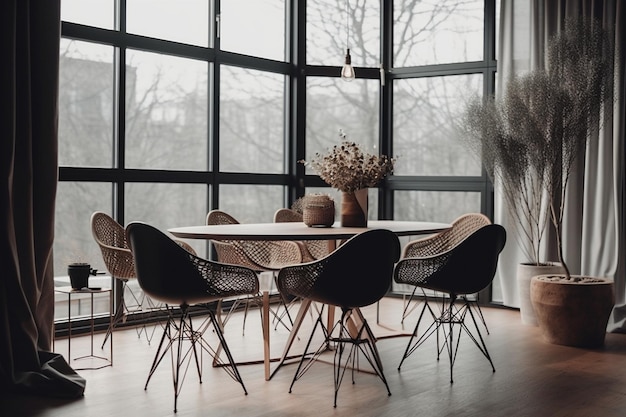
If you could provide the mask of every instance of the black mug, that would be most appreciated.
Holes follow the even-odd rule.
[[[88,282],[89,276],[91,271],[90,264],[86,263],[74,263],[68,265],[68,274],[70,279],[71,287],[76,290],[88,287]]]

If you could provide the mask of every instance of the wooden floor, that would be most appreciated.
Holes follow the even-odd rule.
[[[220,368],[213,368],[205,354],[203,384],[199,383],[196,371],[190,366],[179,400],[177,416],[479,416],[626,416],[626,335],[608,334],[604,349],[588,350],[547,344],[542,339],[538,328],[521,324],[518,310],[483,308],[490,332],[485,338],[496,368],[493,374],[487,361],[467,338],[463,338],[454,371],[454,384],[449,382],[449,363],[446,357],[436,361],[435,337],[431,339],[406,360],[400,372],[396,369],[408,339],[404,337],[384,338],[377,343],[392,394],[388,397],[382,382],[370,373],[356,373],[356,384],[351,384],[348,374],[340,390],[337,408],[333,408],[333,366],[323,362],[316,363],[295,385],[292,393],[287,393],[296,365],[292,364],[282,367],[271,381],[264,381],[262,364],[239,366],[249,395]],[[78,372],[88,381],[84,397],[73,401],[29,397],[2,399],[0,414],[4,416],[51,416],[74,417],[97,416],[173,416],[173,390],[169,363],[162,363],[145,391],[144,384],[158,341],[157,335],[150,344],[132,328],[114,333],[114,367]],[[227,325],[227,338],[236,360],[251,360],[263,357],[259,317],[254,310],[248,317],[245,335],[241,331],[242,313],[238,313]],[[399,330],[402,299],[385,299],[381,303],[381,323]],[[288,332],[280,328],[272,332],[272,356],[278,356]],[[80,349],[88,349],[89,336],[73,339],[72,353],[78,355]],[[304,328],[294,351],[302,350],[308,334]],[[375,306],[364,309],[370,323],[375,323]],[[376,335],[392,335],[391,330],[373,325]],[[58,340],[56,349],[63,354],[64,340]],[[96,335],[97,353],[103,335]],[[73,367],[84,365],[81,361],[70,361]],[[366,369],[367,363],[361,360],[361,368]],[[312,319],[304,322],[310,327]]]

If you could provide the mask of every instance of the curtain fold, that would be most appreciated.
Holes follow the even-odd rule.
[[[585,16],[597,19],[614,34],[616,47],[615,62],[615,101],[612,109],[605,109],[605,122],[601,129],[592,133],[584,158],[574,170],[568,184],[566,210],[564,217],[564,257],[572,273],[614,278],[616,306],[609,324],[609,331],[626,331],[626,269],[624,199],[626,160],[624,152],[625,130],[624,126],[626,97],[624,72],[625,42],[625,9],[622,1],[616,0],[597,1],[591,0],[520,0],[502,2],[500,22],[500,38],[498,60],[498,95],[502,94],[508,81],[513,77],[545,65],[545,53],[549,38],[562,28],[565,18],[573,16]],[[519,307],[515,271],[518,264],[525,261],[518,246],[510,243],[501,256],[497,277],[502,287],[502,298],[505,305]],[[496,184],[495,221],[506,226],[509,233],[514,233],[514,228]],[[542,249],[544,261],[556,261],[554,245],[547,243]],[[544,242],[551,242],[554,234],[549,232]],[[513,244],[516,239],[509,239]]]
[[[2,33],[0,51],[3,61],[0,67],[0,98],[3,110],[0,114],[2,134],[0,153],[0,220],[2,229],[0,235],[0,335],[0,382],[3,394],[17,391],[31,394],[67,397],[78,397],[84,393],[85,380],[77,374],[60,355],[50,352],[54,326],[54,300],[52,252],[54,233],[54,218],[57,181],[57,114],[60,28],[60,0],[9,0],[3,3],[0,20]]]

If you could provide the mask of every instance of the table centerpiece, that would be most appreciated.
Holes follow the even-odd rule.
[[[368,188],[378,185],[385,177],[393,172],[395,159],[384,155],[371,154],[362,150],[362,146],[352,141],[348,141],[345,133],[341,129],[339,135],[342,141],[339,145],[335,145],[324,154],[316,153],[313,159],[308,164],[305,160],[300,162],[313,168],[322,180],[342,193],[342,199],[340,215],[341,225],[345,227],[366,227],[368,214]]]

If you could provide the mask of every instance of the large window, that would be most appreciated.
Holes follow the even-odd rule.
[[[493,24],[485,21],[484,0],[446,0],[442,1],[432,0],[413,1],[407,0],[394,0],[393,54],[393,62],[395,67],[409,67],[440,64],[461,63],[476,61],[482,61],[485,56],[483,46],[485,24]]]
[[[493,91],[496,0],[394,1],[362,0],[187,0],[175,2],[162,0],[62,0],[62,21],[59,138],[59,186],[56,224],[55,273],[58,283],[67,282],[67,263],[78,258],[104,270],[88,221],[93,210],[106,211],[123,224],[139,219],[163,228],[203,223],[207,212],[218,207],[244,222],[271,222],[273,213],[308,192],[328,192],[339,202],[339,195],[298,162],[339,143],[339,130],[369,150],[397,157],[396,172],[377,189],[370,190],[370,217],[450,222],[464,212],[492,213],[490,185],[479,164],[463,146],[457,128],[467,98]],[[338,76],[349,47],[357,78],[347,83]],[[205,242],[190,242],[201,255],[212,256]]]
[[[220,171],[227,172],[270,173],[281,174],[285,172],[285,88],[286,84],[284,75],[223,65],[221,68],[219,128],[220,132]]]
[[[480,165],[478,161],[467,157],[467,149],[458,134],[458,126],[463,113],[465,101],[473,95],[481,94],[483,78],[480,74],[457,75],[423,77],[397,80],[394,84],[393,121],[394,154],[400,159],[395,171],[396,175],[449,176],[480,176]]]

